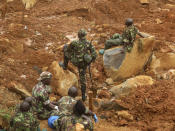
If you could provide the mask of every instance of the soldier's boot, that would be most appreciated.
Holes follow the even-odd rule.
[[[86,86],[82,86],[81,88],[82,96],[82,101],[85,101],[86,99]]]

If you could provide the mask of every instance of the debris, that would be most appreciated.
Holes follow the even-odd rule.
[[[155,20],[157,24],[162,24],[163,22],[158,18]]]
[[[74,86],[78,87],[78,80],[76,75],[68,70],[66,70],[66,71],[62,69],[59,65],[57,61],[56,61],[52,62],[52,63],[48,69],[48,71],[49,71],[53,74],[52,83],[51,83],[57,93],[62,96],[66,96],[69,88],[72,86]]]
[[[39,36],[43,35],[37,31],[34,33],[38,36]]]
[[[113,78],[107,78],[105,82],[109,85],[112,85],[114,83],[112,79]]]
[[[149,4],[150,3],[149,0],[140,0],[140,3],[143,4]]]
[[[117,114],[118,116],[127,120],[133,121],[133,119],[134,119],[132,115],[127,112],[129,111],[118,111]]]
[[[24,79],[28,78],[25,76],[27,75],[21,75],[20,77]]]
[[[110,92],[107,91],[109,90],[98,90],[97,93],[98,98],[102,98],[100,99],[107,98],[107,99],[111,98],[111,96]]]
[[[20,95],[20,96],[24,98],[32,95],[23,87],[23,85],[14,81],[12,82],[10,82],[8,86],[7,86],[9,90],[13,91]]]

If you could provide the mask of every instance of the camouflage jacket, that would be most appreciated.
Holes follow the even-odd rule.
[[[137,28],[133,25],[128,27],[123,31],[122,38],[124,43],[129,44],[133,44],[134,41],[136,37],[136,34],[139,32]]]
[[[51,89],[50,86],[47,86],[45,85],[41,82],[40,82],[36,85],[35,86],[32,91],[32,96],[35,98],[33,102],[35,109],[35,111],[40,112],[42,112],[47,104],[47,101],[49,101],[49,94],[51,93]]]
[[[61,98],[58,102],[58,104],[60,111],[67,111],[72,113],[73,111],[73,107],[76,102],[76,101],[73,97],[69,96],[65,96]]]
[[[63,97],[58,101],[59,111],[53,110],[51,114],[51,116],[62,116],[69,115],[73,114],[73,107],[75,103],[76,105],[77,99],[76,101],[73,97],[69,96],[65,96]],[[85,114],[89,112],[89,110],[90,109],[86,108]]]
[[[79,40],[71,42],[71,43],[68,48],[67,50],[68,54],[68,57],[73,64],[77,66],[81,64],[86,63],[85,59],[84,58],[85,55],[90,55],[92,59],[92,61],[96,61],[95,60],[97,56],[94,46],[88,41],[85,39],[79,39]]]
[[[82,115],[84,116],[69,115],[65,115],[67,116],[64,116],[58,119],[54,122],[54,126],[56,127],[57,131],[59,130],[60,131],[76,131],[76,124],[79,123],[83,125],[85,130],[93,131],[93,124],[89,117]]]
[[[39,128],[39,123],[35,116],[29,111],[27,112],[18,112],[13,118],[11,122],[12,122],[11,125],[11,131],[24,131],[22,130],[29,131],[37,131],[38,126]]]

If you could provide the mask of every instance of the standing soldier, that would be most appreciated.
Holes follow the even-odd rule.
[[[142,37],[143,37],[141,33],[139,31],[133,24],[133,19],[129,18],[127,19],[126,19],[125,23],[126,27],[123,32],[122,37],[124,46],[128,52],[131,52],[133,46],[134,40],[135,42],[136,34],[137,34]]]
[[[85,101],[86,97],[85,95],[86,91],[86,78],[85,76],[87,67],[90,66],[91,62],[94,62],[96,58],[97,55],[94,46],[90,43],[92,42],[87,41],[86,38],[87,33],[86,32],[84,29],[80,29],[82,30],[79,30],[78,35],[79,40],[74,41],[73,40],[69,46],[65,45],[63,51],[64,49],[64,63],[60,63],[60,66],[63,67],[64,70],[66,70],[68,65],[69,60],[76,66],[77,66],[79,73],[80,82],[82,95],[82,100]]]
[[[30,104],[27,102],[25,101],[20,104],[20,108],[19,113],[18,111],[12,119],[11,118],[10,125],[10,131],[38,131],[39,129],[39,123],[37,119],[34,114],[30,111]]]
[[[50,82],[52,77],[52,74],[49,72],[45,71],[40,74],[39,83],[36,85],[35,86],[32,91],[32,95],[34,99],[34,111],[37,112],[37,115],[39,119],[46,119],[50,117],[51,110],[54,109],[58,110],[58,106],[53,105],[50,101],[49,99],[49,95],[51,92]]]

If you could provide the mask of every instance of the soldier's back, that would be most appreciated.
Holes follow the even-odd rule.
[[[58,101],[58,105],[60,109],[60,111],[64,111],[67,110],[69,112],[73,112],[73,106],[76,102],[76,101],[73,97],[69,96],[65,96],[63,97]]]
[[[81,116],[71,115],[67,116],[65,116],[60,119],[60,123],[62,124],[58,125],[57,124],[57,129],[59,129],[61,131],[76,131],[76,124],[78,123],[82,125],[83,125],[85,130],[93,131],[93,126],[92,122],[87,120]]]

